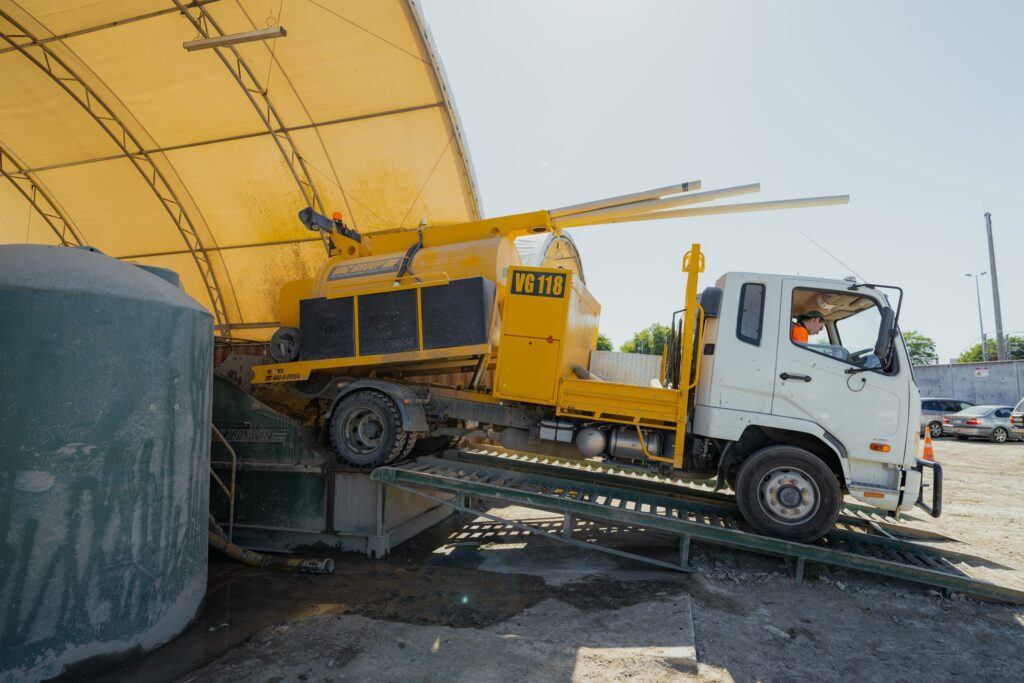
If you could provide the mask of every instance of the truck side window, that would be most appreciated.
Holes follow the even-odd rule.
[[[736,336],[743,342],[759,346],[762,335],[764,304],[765,285],[756,283],[745,283],[741,289],[740,302]]]
[[[885,359],[877,357],[873,352],[882,321],[880,305],[873,298],[847,291],[821,290],[806,288],[794,288],[792,308],[793,331],[791,339],[795,345],[810,352],[825,355],[849,365],[886,374],[895,374],[898,370],[892,355]]]

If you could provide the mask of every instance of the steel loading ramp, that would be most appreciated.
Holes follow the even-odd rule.
[[[865,572],[1016,604],[1024,604],[1024,592],[977,576],[977,569],[999,570],[1008,568],[972,555],[924,545],[922,540],[937,541],[945,537],[873,519],[858,508],[847,508],[834,529],[813,545],[762,536],[747,530],[732,497],[703,488],[680,485],[627,474],[619,468],[588,463],[572,464],[552,458],[471,449],[448,451],[442,455],[418,458],[405,464],[377,468],[371,478],[469,513],[479,515],[544,537],[680,571],[692,571],[689,561],[692,540],[794,560],[796,580],[801,581],[806,561]],[[627,525],[645,531],[679,538],[679,562],[669,562],[574,538],[573,533],[578,518]],[[472,507],[471,500],[476,498],[563,514],[565,519],[559,532],[518,521],[510,521]],[[440,494],[455,494],[454,500],[444,500]]]

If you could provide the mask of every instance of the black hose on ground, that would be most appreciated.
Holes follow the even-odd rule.
[[[331,558],[318,559],[290,557],[269,555],[244,548],[235,544],[227,538],[222,529],[211,518],[209,534],[209,545],[235,560],[251,566],[273,568],[300,573],[319,574],[332,574],[334,570],[334,562]]]

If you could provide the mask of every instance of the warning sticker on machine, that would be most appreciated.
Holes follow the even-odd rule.
[[[330,281],[393,272],[398,270],[402,261],[402,257],[381,260],[337,265],[330,272],[327,279]]]
[[[540,273],[513,271],[511,287],[511,293],[516,294],[560,298],[564,297],[566,289],[567,274],[561,273]]]
[[[287,382],[296,381],[301,381],[307,379],[310,373],[308,369],[304,371],[288,371],[283,367],[255,366],[253,370],[254,377],[253,382],[258,383]]]

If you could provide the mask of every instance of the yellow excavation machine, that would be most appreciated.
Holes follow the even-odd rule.
[[[803,541],[820,538],[836,521],[844,492],[885,511],[907,510],[920,500],[921,469],[916,458],[919,403],[894,313],[880,286],[789,276],[731,273],[698,294],[698,279],[706,261],[698,243],[681,259],[685,283],[672,324],[673,333],[654,375],[631,383],[608,381],[591,367],[601,307],[588,290],[580,262],[565,229],[599,224],[846,203],[846,196],[723,205],[688,206],[760,190],[757,184],[701,192],[696,181],[571,206],[452,225],[426,225],[365,235],[307,209],[299,214],[306,227],[322,233],[330,254],[315,278],[287,283],[280,292],[280,327],[269,344],[273,362],[253,367],[253,388],[319,431],[321,443],[352,467],[379,468],[415,454],[441,451],[458,441],[498,444],[507,449],[567,458],[618,461],[688,478],[715,478],[731,485],[744,518],[763,534]],[[828,342],[799,346],[789,340],[792,317],[811,310],[825,312]],[[545,241],[526,265],[514,241],[532,234]]]

